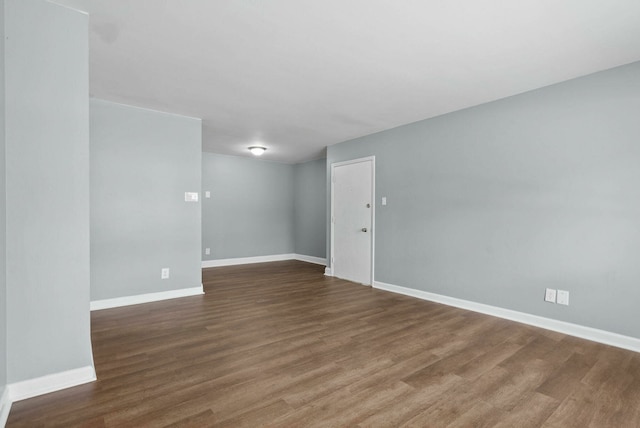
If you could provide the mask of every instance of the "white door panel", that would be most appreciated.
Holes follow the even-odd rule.
[[[373,160],[368,160],[360,162],[346,164],[333,167],[333,260],[332,267],[334,276],[368,285],[371,284],[372,263],[373,189]]]

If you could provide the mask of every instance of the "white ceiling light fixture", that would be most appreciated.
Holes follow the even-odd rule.
[[[266,148],[261,146],[252,146],[248,148],[252,154],[256,156],[261,156],[266,150]]]

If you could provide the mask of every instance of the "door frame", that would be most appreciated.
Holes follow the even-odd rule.
[[[375,208],[376,204],[375,189],[375,156],[370,156],[361,158],[338,162],[331,163],[330,189],[330,256],[329,254],[330,275],[334,276],[334,200],[335,168],[346,165],[364,162],[371,162],[371,222],[371,248],[370,257],[371,263],[370,282],[369,286],[373,287],[374,281],[375,263],[374,265],[375,257]]]

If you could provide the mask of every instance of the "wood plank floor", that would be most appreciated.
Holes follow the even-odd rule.
[[[98,381],[13,404],[7,427],[165,427],[247,426],[300,427],[328,426],[363,427],[640,427],[640,354],[602,345],[492,317],[406,297],[323,276],[323,267],[296,261],[206,269],[202,272],[206,295],[101,311],[92,313],[92,337]]]

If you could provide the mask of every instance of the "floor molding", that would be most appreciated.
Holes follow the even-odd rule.
[[[197,287],[174,290],[123,297],[92,301],[90,303],[90,310],[93,311],[132,305],[152,302],[176,298],[185,297],[204,294],[202,283],[201,285]]]
[[[312,256],[303,255],[292,253],[284,254],[260,256],[235,258],[211,260],[202,260],[202,268],[206,268],[227,266],[248,264],[269,262],[291,260],[298,260],[322,265],[326,265],[326,259]]]
[[[224,259],[210,260],[202,261],[202,268],[218,267],[227,266],[248,264],[269,262],[278,261],[290,260],[294,259],[294,254],[280,254],[278,255],[258,256],[252,257],[248,257],[234,258]]]
[[[315,264],[326,266],[326,258],[323,258],[298,254],[294,254],[294,259],[297,260]]]
[[[601,343],[633,351],[640,352],[640,339],[615,333],[593,328],[516,311],[479,303],[400,286],[374,281],[374,288],[401,294],[425,300],[443,304],[489,315],[522,323]]]
[[[0,427],[5,427],[10,411],[12,403],[9,397],[9,390],[8,385],[6,385],[3,393],[0,399]]]
[[[96,377],[95,371],[92,365],[80,368],[44,376],[7,385],[9,401],[14,402],[49,393],[90,382],[95,381]]]

